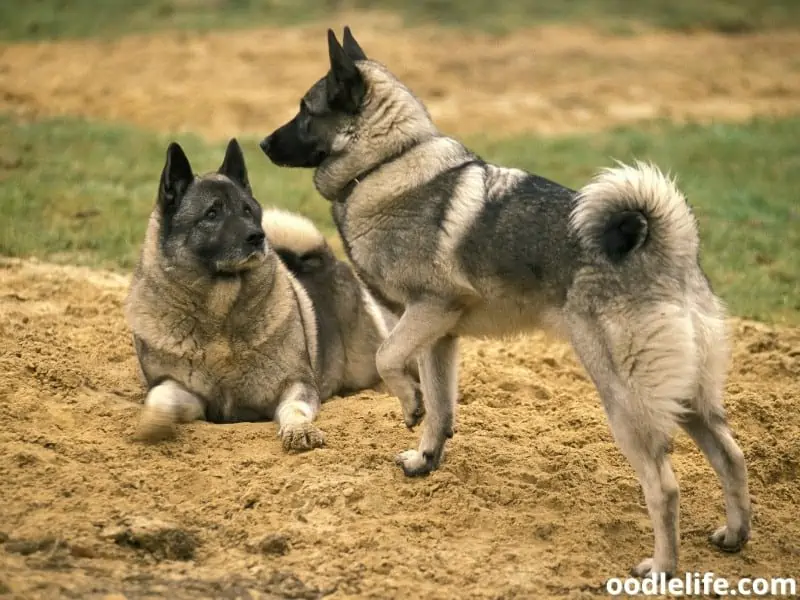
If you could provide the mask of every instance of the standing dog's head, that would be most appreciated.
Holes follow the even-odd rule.
[[[272,162],[280,166],[314,168],[319,167],[328,162],[344,158],[361,168],[368,168],[399,152],[436,131],[423,104],[382,65],[368,58],[352,34],[348,26],[344,28],[343,44],[340,44],[332,30],[328,30],[328,43],[330,71],[308,90],[301,100],[298,114],[290,121],[262,140],[261,148]]]
[[[252,196],[242,151],[236,139],[230,139],[222,165],[215,173],[195,177],[189,161],[180,145],[174,142],[167,149],[166,162],[161,175],[156,209],[159,213],[159,242],[161,253],[169,266],[203,272],[212,275],[230,275],[248,270],[262,263],[266,252],[265,234],[261,222],[262,208]]]

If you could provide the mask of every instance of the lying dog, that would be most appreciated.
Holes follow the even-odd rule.
[[[452,436],[456,404],[458,336],[499,336],[535,328],[548,328],[565,334],[597,387],[616,441],[638,473],[655,532],[655,554],[635,567],[634,573],[675,572],[678,556],[679,489],[667,454],[674,426],[681,425],[706,455],[722,481],[728,522],[710,537],[723,550],[736,551],[749,539],[750,505],[745,460],[727,424],[721,400],[727,361],[723,308],[698,264],[699,241],[696,222],[680,190],[655,167],[642,164],[608,169],[578,192],[536,175],[487,163],[455,140],[439,133],[423,103],[381,64],[369,59],[346,27],[343,45],[328,31],[330,70],[303,96],[297,116],[263,140],[261,149],[279,166],[315,168],[315,188],[332,203],[334,219],[356,272],[380,302],[402,316],[377,354],[379,372],[393,393],[400,398],[407,425],[412,428],[426,414],[419,448],[399,453],[398,460],[407,476],[425,474],[439,465],[447,437]],[[420,361],[421,389],[403,366],[416,355]]]
[[[154,210],[126,304],[126,314],[148,392],[137,435],[140,439],[153,440],[173,435],[175,423],[204,418],[215,423],[276,419],[285,450],[305,450],[324,444],[324,434],[312,424],[322,401],[332,396],[371,387],[380,382],[374,356],[388,329],[386,316],[345,263],[337,260],[319,231],[305,218],[278,210],[264,211],[252,195],[243,154],[236,140],[231,140],[218,172],[196,177],[183,150],[176,142],[169,146]]]

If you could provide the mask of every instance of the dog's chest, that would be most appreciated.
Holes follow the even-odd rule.
[[[272,372],[280,368],[269,349],[244,336],[233,336],[226,332],[219,332],[201,341],[192,360],[215,381],[222,385],[233,386],[239,381],[247,381],[252,379],[261,380],[265,379],[264,373]]]
[[[189,389],[205,399],[209,416],[213,420],[239,420],[235,417],[244,409],[252,411],[254,417],[270,418],[287,372],[286,365],[281,364],[277,354],[245,338],[233,336],[223,331],[205,331],[198,327],[193,337],[192,350],[164,362],[172,364],[170,375],[178,380]]]
[[[386,232],[375,226],[375,222],[355,202],[349,206],[344,203],[335,203],[333,209],[333,217],[343,243],[345,251],[359,278],[379,303],[395,312],[402,309],[401,295],[396,293],[387,277],[386,255],[378,250],[385,247],[386,240]]]
[[[249,349],[246,344],[233,344],[228,338],[213,338],[205,344],[201,357],[202,364],[209,373],[216,374],[221,379],[227,376],[237,376],[240,370],[239,366],[258,359]]]
[[[332,211],[334,222],[339,232],[345,251],[351,263],[361,278],[367,277],[369,272],[368,255],[364,253],[370,240],[363,240],[364,236],[359,236],[354,233],[351,219],[348,218],[348,212],[355,212],[345,202],[335,202]],[[364,282],[369,286],[369,281]]]

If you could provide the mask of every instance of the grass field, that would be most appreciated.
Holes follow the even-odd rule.
[[[699,218],[703,243],[703,263],[713,284],[737,315],[766,320],[800,323],[800,213],[796,193],[800,180],[800,153],[795,152],[800,134],[800,118],[772,121],[759,119],[748,124],[676,127],[658,123],[644,128],[614,130],[598,135],[535,139],[469,140],[476,150],[492,161],[529,169],[572,187],[579,187],[601,166],[613,160],[649,159],[677,175]],[[65,119],[24,124],[0,118],[0,135],[7,141],[0,154],[0,193],[4,199],[5,218],[0,226],[0,255],[35,256],[52,261],[128,269],[135,263],[169,137],[126,128],[73,119]],[[333,238],[327,203],[314,192],[309,172],[274,168],[262,155],[255,139],[243,139],[256,195],[264,203],[300,211],[314,219]],[[180,137],[197,171],[215,170],[222,158],[224,143],[211,144],[193,135]]]
[[[47,39],[63,37],[112,36],[121,32],[148,31],[157,28],[214,29],[259,24],[290,24],[324,18],[335,12],[353,12],[364,9],[390,11],[401,16],[410,24],[430,23],[440,25],[478,28],[500,33],[520,27],[550,22],[574,22],[594,25],[624,33],[637,23],[679,30],[711,30],[735,33],[764,29],[794,27],[800,24],[800,4],[792,0],[642,0],[635,2],[624,0],[460,0],[426,0],[419,2],[407,2],[403,0],[301,0],[283,1],[241,0],[87,0],[8,0],[0,5],[0,36],[9,39]]]

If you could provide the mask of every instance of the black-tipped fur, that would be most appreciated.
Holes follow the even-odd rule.
[[[236,138],[233,138],[229,141],[223,161],[217,173],[224,175],[239,185],[250,193],[250,185],[244,156],[241,148]]]
[[[343,49],[348,56],[355,61],[362,60],[367,60],[367,56],[354,37],[348,25],[344,27],[343,44]]]
[[[329,55],[331,68],[327,76],[327,86],[328,100],[331,106],[351,114],[357,112],[362,102],[366,92],[366,88],[363,79],[356,66],[354,60],[339,43],[333,31],[328,29],[328,38]]]
[[[638,211],[625,211],[611,215],[600,234],[601,248],[612,262],[618,262],[622,260],[646,241],[648,231],[647,220],[644,214]]]
[[[308,275],[322,270],[331,264],[335,259],[328,249],[323,249],[313,250],[303,254],[299,254],[290,250],[282,248],[274,248],[281,260],[291,272],[298,276]]]
[[[181,146],[177,142],[173,142],[168,145],[165,163],[160,180],[158,199],[159,204],[164,212],[168,214],[174,213],[181,199],[194,179],[194,175],[189,161]]]

